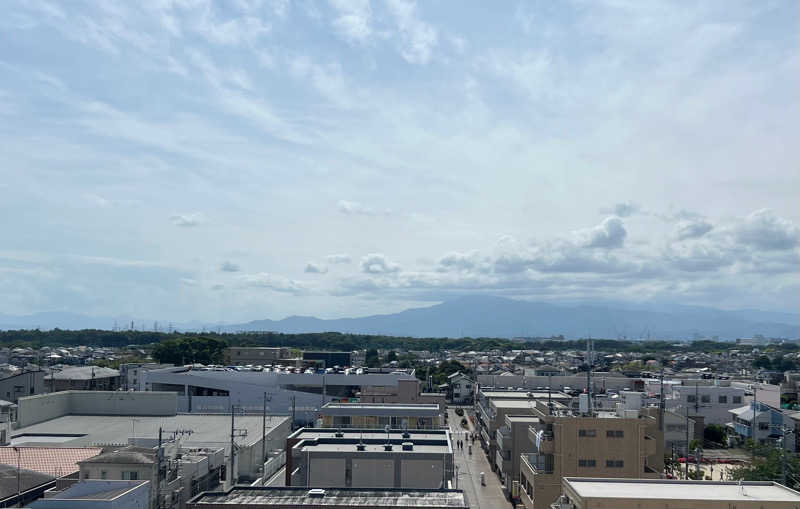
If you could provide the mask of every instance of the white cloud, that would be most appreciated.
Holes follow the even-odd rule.
[[[713,225],[702,219],[697,220],[681,221],[675,226],[676,233],[676,237],[680,240],[692,239],[695,238],[702,237],[713,229]]]
[[[416,2],[411,0],[388,0],[386,5],[394,17],[398,27],[401,44],[400,53],[407,62],[414,64],[427,64],[430,60],[434,49],[438,42],[438,33],[435,28],[419,19]]]
[[[334,28],[339,35],[349,42],[354,43],[364,43],[372,34],[372,11],[369,0],[330,0],[331,6],[337,11],[338,15],[333,22]]]
[[[347,264],[351,263],[352,259],[350,255],[346,254],[334,254],[326,256],[326,259],[329,264]]]
[[[391,215],[391,210],[386,209],[382,212],[377,211],[358,202],[346,200],[340,200],[337,204],[338,211],[343,214],[348,215],[358,215],[369,216],[384,215],[386,216]]]
[[[361,268],[362,272],[372,274],[383,274],[394,273],[400,271],[400,266],[387,260],[383,254],[368,254],[361,259]]]
[[[624,224],[620,218],[612,216],[607,218],[599,225],[590,229],[580,230],[575,232],[576,237],[579,239],[583,246],[591,248],[601,248],[610,249],[622,247],[627,234]]]
[[[295,294],[303,294],[309,291],[308,287],[302,283],[280,275],[263,272],[259,273],[242,275],[239,279],[244,287],[262,288],[271,290],[277,292]]]
[[[790,249],[796,247],[800,241],[800,229],[790,221],[777,216],[771,209],[760,209],[748,215],[745,219],[736,229],[736,236],[739,241],[759,249],[774,250]]]
[[[304,272],[312,274],[324,274],[328,272],[327,267],[312,262],[308,262],[305,267]]]
[[[194,227],[199,225],[204,222],[204,216],[198,212],[193,213],[185,214],[178,214],[170,216],[170,219],[175,226],[184,227]]]

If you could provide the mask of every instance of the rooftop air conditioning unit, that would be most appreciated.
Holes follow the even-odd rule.
[[[384,450],[387,451],[392,451],[392,444],[385,444],[384,446]]]
[[[357,445],[357,450],[360,451],[365,451],[365,444],[361,443],[360,443],[358,444]]]
[[[312,489],[307,492],[307,496],[311,498],[323,498],[327,492],[323,489]]]

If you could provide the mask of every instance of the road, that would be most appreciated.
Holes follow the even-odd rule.
[[[465,429],[460,426],[461,417],[455,414],[454,408],[448,408],[448,422],[453,436],[455,464],[458,472],[458,487],[465,492],[471,509],[511,509],[511,503],[505,498],[498,478],[491,468],[485,454],[476,440],[470,456],[468,449],[468,436],[475,431],[471,421],[467,419],[469,428]],[[455,449],[456,440],[464,440],[464,450]],[[480,482],[480,472],[485,473],[486,486],[482,486]]]

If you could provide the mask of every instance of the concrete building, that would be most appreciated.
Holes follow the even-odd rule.
[[[477,382],[481,388],[492,388],[496,389],[511,388],[523,388],[529,390],[543,390],[548,386],[555,390],[565,391],[567,387],[582,391],[586,388],[587,380],[585,375],[537,376],[509,375],[479,375]],[[625,390],[640,391],[644,390],[644,379],[628,377],[618,372],[595,372],[591,379],[592,393],[599,393],[611,390],[620,391]]]
[[[687,455],[688,444],[695,439],[702,439],[702,436],[698,436],[695,432],[695,421],[689,417],[688,422],[688,443],[687,440],[687,419],[685,415],[681,415],[671,411],[665,410],[663,430],[664,434],[664,452],[668,455],[674,455],[678,457]]]
[[[19,398],[44,393],[46,390],[44,382],[45,371],[29,371],[31,370],[17,373],[0,379],[0,399],[16,404]]]
[[[20,446],[81,447],[96,445],[124,446],[130,444],[152,448],[156,445],[160,427],[168,433],[177,430],[191,430],[191,434],[182,438],[181,445],[186,448],[225,448],[226,465],[230,458],[230,438],[231,416],[222,414],[180,414],[175,411],[176,393],[142,392],[126,392],[68,391],[58,393],[21,398],[19,404],[19,426],[11,437],[11,444]],[[266,423],[266,436],[262,441],[262,427],[264,423],[261,415],[235,415],[234,426],[241,431],[236,438],[235,474],[242,482],[259,478],[265,460],[272,450],[281,449],[283,442],[291,432],[290,418],[286,416],[268,416]]]
[[[453,479],[453,451],[448,430],[412,430],[392,429],[388,432],[369,429],[324,430],[315,428],[302,428],[287,439],[286,486],[377,488],[430,489],[446,488]]]
[[[74,390],[92,391],[96,390],[105,391],[114,391],[121,387],[121,381],[120,372],[114,369],[95,366],[81,366],[79,367],[68,367],[60,370],[56,370],[45,376],[45,381],[51,392],[56,392]]]
[[[748,481],[740,482],[667,480],[651,479],[573,478],[565,478],[562,483],[563,495],[557,504],[553,504],[554,509],[758,509],[797,509],[800,505],[800,493],[773,482],[760,482]]]
[[[226,365],[244,366],[249,365],[267,365],[279,363],[292,357],[292,353],[290,347],[230,347],[226,349],[225,360]]]
[[[123,390],[129,390],[142,391],[146,390],[145,386],[143,373],[147,371],[172,367],[172,364],[146,363],[126,363],[120,365],[121,386]]]
[[[422,392],[422,382],[415,378],[413,380],[409,379],[398,380],[396,384],[387,386],[364,386],[361,391],[356,393],[356,399],[362,403],[385,403],[408,404],[438,404],[443,413],[447,405],[445,393],[428,393]]]
[[[321,489],[236,486],[227,491],[204,493],[190,500],[186,509],[256,509],[262,507],[273,509],[304,509],[318,507],[333,509],[350,509],[356,507],[363,509],[417,508],[434,509],[468,509],[469,505],[462,490],[442,489],[399,489],[383,488],[379,490],[354,488]]]
[[[494,465],[497,448],[496,432],[499,427],[503,426],[505,415],[531,415],[534,401],[549,401],[560,408],[564,408],[563,404],[571,399],[569,395],[555,391],[550,392],[536,391],[517,391],[484,389],[478,392],[478,399],[476,403],[476,430],[479,436],[482,448],[487,454],[490,464]]]
[[[658,428],[658,408],[635,410],[620,407],[616,413],[606,412],[590,412],[586,403],[586,412],[578,415],[557,409],[551,410],[544,402],[536,401],[533,416],[538,418],[539,422],[529,428],[530,439],[535,445],[535,452],[522,455],[520,483],[520,499],[527,509],[548,509],[560,494],[562,477],[583,476],[619,478],[635,478],[660,477],[664,467],[663,434]]]
[[[442,411],[439,405],[423,404],[333,403],[328,403],[320,409],[320,426],[327,428],[342,428],[383,429],[387,426],[396,429],[438,429],[444,425]]]
[[[703,380],[705,381],[684,381],[692,385],[680,385],[674,387],[674,399],[667,399],[667,408],[683,415],[688,407],[690,417],[694,418],[698,425],[714,424],[723,425],[730,421],[730,410],[740,407],[745,403],[745,389],[728,385],[700,385],[704,382],[708,383],[713,381]]]
[[[294,415],[296,424],[315,423],[320,409],[327,402],[351,399],[368,387],[396,387],[401,380],[417,380],[412,371],[396,371],[356,374],[356,372],[318,374],[292,373],[285,370],[257,371],[233,371],[222,368],[199,368],[190,365],[145,372],[146,388],[150,391],[171,391],[178,395],[178,409],[182,412],[229,413],[231,404],[246,412],[261,413],[265,391],[268,399],[269,414]]]
[[[520,474],[521,455],[535,451],[535,445],[531,440],[528,431],[529,427],[537,425],[540,420],[536,417],[530,416],[506,415],[504,425],[498,428],[496,432],[497,449],[494,466],[504,489],[506,496],[518,498],[518,489],[514,490],[514,482],[519,480]]]
[[[150,509],[149,489],[149,481],[91,480],[77,483],[64,490],[58,491],[48,490],[44,497],[30,504],[30,509]]]

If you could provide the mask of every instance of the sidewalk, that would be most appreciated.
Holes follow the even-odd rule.
[[[457,440],[464,440],[464,450],[454,449],[454,456],[459,478],[458,488],[464,490],[469,502],[471,509],[511,509],[511,503],[505,498],[499,479],[492,470],[486,457],[477,440],[473,446],[472,455],[468,454],[469,441],[468,436],[475,431],[468,416],[469,412],[465,413],[469,428],[465,430],[460,425],[461,417],[456,415],[453,408],[448,408],[448,420],[454,446]],[[484,472],[486,486],[482,486],[480,482],[480,472]]]

